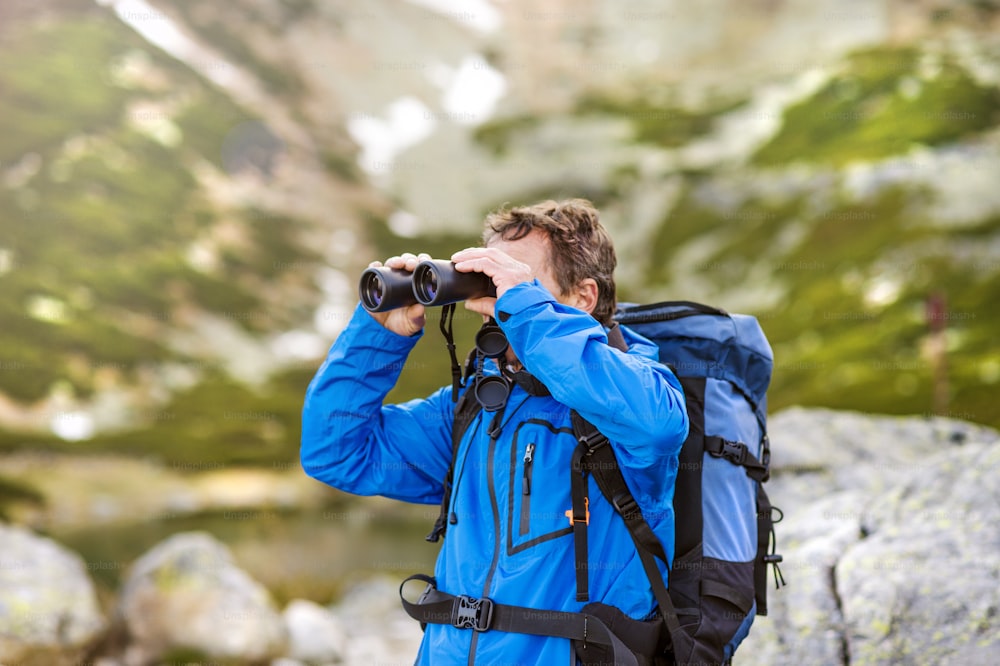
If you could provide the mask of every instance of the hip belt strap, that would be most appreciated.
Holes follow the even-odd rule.
[[[564,638],[581,643],[584,649],[588,643],[611,647],[614,655],[614,664],[624,666],[638,666],[638,660],[628,647],[597,617],[584,613],[543,610],[497,603],[487,598],[474,598],[463,595],[456,596],[437,590],[435,578],[421,574],[416,574],[404,580],[400,588],[400,595],[403,607],[409,616],[423,623],[452,625],[457,628],[481,632],[493,630],[507,632]],[[417,603],[408,601],[403,594],[403,586],[411,580],[419,580],[428,584],[428,588]]]

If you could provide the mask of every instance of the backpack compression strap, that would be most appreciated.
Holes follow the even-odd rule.
[[[616,665],[639,666],[636,656],[607,626],[602,620],[591,614],[536,609],[497,603],[486,597],[476,599],[465,595],[456,596],[438,590],[434,577],[416,574],[406,579],[400,587],[400,596],[404,610],[411,617],[423,623],[451,625],[460,629],[471,629],[477,632],[493,630],[516,633],[565,638],[577,642],[584,650],[589,643],[610,648]],[[403,594],[403,588],[410,580],[421,580],[429,585],[417,603],[408,601]]]

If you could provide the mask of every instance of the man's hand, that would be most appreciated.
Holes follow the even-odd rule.
[[[406,307],[380,312],[368,312],[372,317],[386,328],[400,335],[411,336],[422,330],[425,324],[425,307],[421,304],[417,303]],[[417,255],[410,253],[405,253],[401,255],[391,257],[383,264],[387,267],[401,269],[412,272],[420,262],[431,258],[428,254],[424,253]],[[368,267],[382,267],[382,262],[374,261]]]
[[[462,272],[481,272],[491,277],[497,292],[497,298],[485,297],[470,299],[465,302],[466,308],[487,316],[494,317],[496,300],[510,288],[520,283],[534,281],[534,273],[529,265],[516,260],[498,248],[469,248],[452,254],[451,261],[455,263],[456,270]]]

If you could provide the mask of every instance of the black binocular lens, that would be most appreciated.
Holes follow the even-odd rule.
[[[370,312],[381,312],[411,305],[417,303],[412,286],[412,274],[406,270],[383,267],[367,268],[362,274],[359,284],[359,296],[364,307]]]
[[[413,273],[403,270],[384,267],[367,268],[362,274],[359,284],[359,293],[362,304],[369,312],[380,312],[420,303],[426,306],[443,306],[473,298],[496,295],[496,290],[491,278],[484,273],[456,271],[452,262],[445,260],[429,260],[419,263]]]
[[[419,263],[413,274],[413,290],[417,300],[426,306],[441,306],[483,296],[496,296],[496,290],[491,278],[484,273],[456,271],[453,263],[446,260],[429,260]]]
[[[420,302],[428,303],[432,302],[436,299],[439,286],[438,272],[434,270],[426,269],[415,274],[414,283],[414,292]]]

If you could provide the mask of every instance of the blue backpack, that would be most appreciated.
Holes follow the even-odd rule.
[[[665,595],[658,576],[650,580],[666,622],[675,663],[717,663],[729,660],[747,634],[756,615],[767,615],[767,564],[773,565],[776,586],[785,584],[777,565],[782,559],[775,551],[773,523],[780,521],[781,511],[771,506],[762,484],[768,479],[770,452],[766,426],[766,394],[774,364],[771,348],[756,318],[686,301],[676,301],[647,305],[621,305],[615,320],[659,345],[660,359],[676,373],[685,391],[690,430],[681,451],[674,498],[676,555],[669,576],[669,591]]]
[[[762,486],[767,479],[770,453],[766,429],[766,394],[773,366],[772,350],[756,319],[685,300],[646,305],[620,304],[615,320],[658,345],[660,361],[669,366],[683,385],[690,425],[688,437],[681,448],[674,497],[676,555],[669,573],[669,590],[655,560],[667,563],[666,552],[641,513],[623,477],[607,438],[576,412],[572,413],[573,430],[579,444],[571,462],[571,487],[578,600],[587,601],[586,483],[589,474],[627,525],[659,607],[658,618],[642,621],[631,619],[612,606],[590,602],[581,613],[539,613],[491,602],[486,610],[475,605],[485,602],[452,596],[433,589],[433,580],[421,575],[412,576],[429,584],[428,591],[416,605],[403,599],[405,611],[422,622],[448,622],[460,626],[571,638],[582,664],[715,664],[728,662],[748,632],[756,615],[767,615],[767,564],[773,565],[776,585],[785,584],[777,565],[783,558],[775,552],[773,523],[780,521]],[[453,432],[454,449],[481,408],[468,390],[456,405]],[[428,541],[437,541],[446,530],[452,473],[449,469],[440,515]],[[626,351],[624,338],[616,325],[608,333],[608,344]]]

